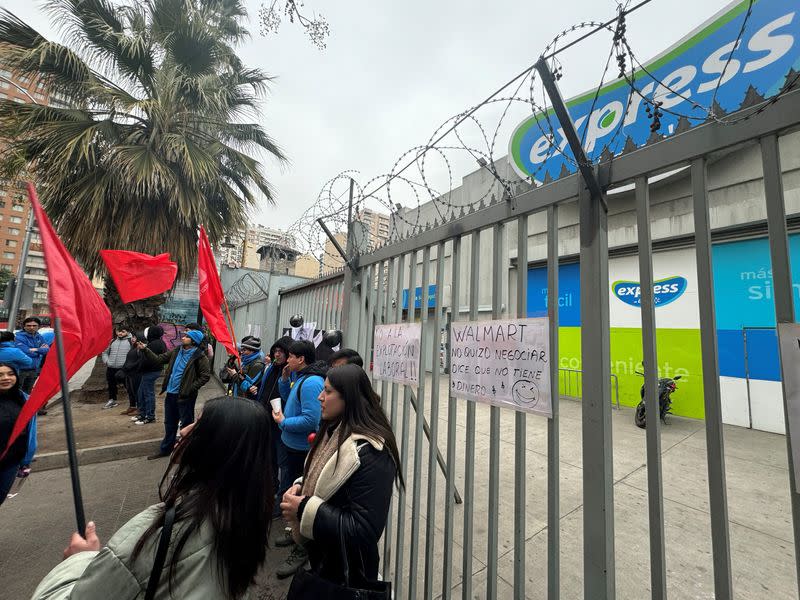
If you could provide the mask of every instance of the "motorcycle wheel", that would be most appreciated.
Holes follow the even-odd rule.
[[[635,412],[635,423],[637,427],[644,429],[646,428],[646,409],[644,399],[637,406]]]

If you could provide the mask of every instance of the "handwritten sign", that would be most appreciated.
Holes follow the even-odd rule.
[[[451,358],[450,391],[453,396],[523,411],[552,416],[550,380],[549,325],[547,318],[504,320],[473,322],[457,322],[451,324]]]
[[[787,433],[790,436],[795,474],[796,493],[800,493],[800,451],[800,324],[794,323],[780,323],[777,327],[778,331],[783,384],[788,416]]]
[[[374,359],[373,374],[376,379],[410,385],[418,385],[419,381],[420,352],[421,342],[421,326],[418,322],[409,324],[381,325],[375,326],[374,339]]]

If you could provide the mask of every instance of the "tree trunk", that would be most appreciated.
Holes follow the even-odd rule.
[[[123,303],[115,286],[110,277],[106,277],[104,299],[111,312],[113,322],[115,327],[119,324],[125,324],[131,332],[141,332],[146,328],[159,323],[159,309],[166,299],[164,294],[148,298],[128,304]],[[106,367],[98,355],[91,374],[80,390],[76,391],[70,395],[73,400],[86,403],[105,403],[108,399],[106,373]],[[119,386],[118,397],[121,403],[127,396],[124,386]]]

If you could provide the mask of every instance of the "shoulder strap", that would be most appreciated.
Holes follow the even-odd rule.
[[[153,600],[160,580],[164,565],[174,522],[176,509],[174,505],[165,512],[164,522],[161,533],[153,566],[148,583],[145,595],[144,600]]]
[[[297,391],[297,396],[298,402],[302,402],[301,392],[302,390],[302,386],[304,382],[307,378],[307,376],[302,376],[300,380],[299,381]]]

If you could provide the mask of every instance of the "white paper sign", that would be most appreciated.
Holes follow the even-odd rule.
[[[800,324],[794,323],[780,323],[778,329],[783,386],[788,409],[787,435],[790,435],[795,475],[796,488],[794,493],[800,493],[800,451]]]
[[[418,322],[409,324],[381,325],[375,326],[374,341],[373,375],[376,379],[410,385],[418,385],[419,381],[420,352],[421,342],[421,326]]]
[[[470,322],[456,322],[451,324],[451,354],[450,391],[453,396],[552,417],[550,378],[549,325],[547,318]]]

